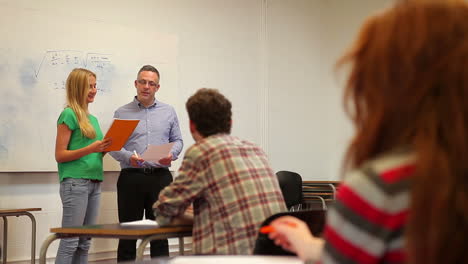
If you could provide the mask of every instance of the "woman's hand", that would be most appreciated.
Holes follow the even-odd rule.
[[[292,216],[284,216],[276,219],[270,223],[274,230],[269,235],[270,239],[274,240],[275,244],[280,246],[284,249],[297,254],[299,258],[305,261],[310,259],[314,260],[318,260],[321,254],[323,248],[324,242],[322,239],[314,237],[311,233],[306,223]]]
[[[111,145],[112,141],[112,139],[110,138],[106,138],[102,140],[98,140],[92,143],[90,146],[92,153],[97,152],[104,152],[105,149]]]
[[[98,140],[87,146],[79,149],[73,150],[69,150],[68,147],[70,140],[72,132],[66,124],[62,123],[57,126],[57,133],[56,142],[55,157],[57,162],[61,163],[76,160],[86,155],[96,152],[103,152],[112,142],[112,138],[107,138],[103,140]]]

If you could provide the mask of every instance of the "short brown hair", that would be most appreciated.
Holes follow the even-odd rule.
[[[158,79],[160,79],[160,75],[159,72],[154,66],[150,65],[145,65],[138,71],[137,78],[139,78],[139,74],[144,71],[148,71],[156,73],[158,77]]]
[[[231,129],[231,118],[232,114],[231,109],[231,102],[223,95],[219,91],[215,89],[201,88],[187,100],[186,107],[190,119],[196,126],[198,132],[205,137],[216,134],[221,133],[229,134]]]

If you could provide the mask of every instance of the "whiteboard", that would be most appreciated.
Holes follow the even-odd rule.
[[[161,88],[157,95],[158,100],[171,104],[178,99],[177,56],[177,36],[169,34],[161,34],[128,28],[124,26],[97,21],[77,19],[16,7],[12,5],[3,5],[0,9],[0,33],[3,37],[0,51],[0,171],[57,171],[57,166],[54,156],[57,119],[65,104],[65,81],[70,71],[74,68],[83,67],[95,72],[97,76],[98,93],[94,102],[89,107],[91,113],[97,117],[104,133],[109,126],[114,112],[118,107],[131,101],[136,93],[133,83],[141,66],[147,64],[156,66],[161,74]],[[112,158],[106,157],[104,162],[105,170],[119,170],[119,166]],[[161,52],[150,52],[136,40],[144,36],[146,43],[151,43],[151,51]]]

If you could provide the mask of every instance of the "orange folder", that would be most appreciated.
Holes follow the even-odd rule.
[[[105,152],[114,151],[120,151],[138,124],[140,120],[132,119],[114,119],[111,125],[104,138],[112,138],[112,143],[109,147],[104,150]]]

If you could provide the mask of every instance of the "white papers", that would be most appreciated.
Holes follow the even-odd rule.
[[[149,145],[146,151],[140,157],[146,161],[158,162],[160,159],[168,156],[174,144],[174,142],[173,142],[161,145]]]
[[[170,260],[169,264],[194,264],[198,263],[209,264],[217,264],[221,263],[226,264],[240,264],[238,263],[247,264],[304,264],[298,257],[288,256],[262,256],[258,255],[246,256],[238,255],[240,256],[223,255],[225,256],[178,256]]]
[[[159,227],[159,224],[154,220],[145,219],[136,221],[128,222],[124,222],[120,224],[123,225],[135,225],[142,226],[140,225],[149,226]]]

